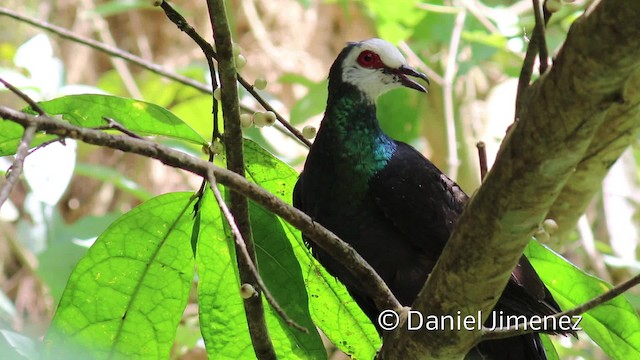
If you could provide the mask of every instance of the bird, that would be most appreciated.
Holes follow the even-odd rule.
[[[342,239],[357,251],[376,271],[403,306],[410,306],[417,296],[438,259],[468,199],[464,191],[418,151],[408,144],[392,139],[381,129],[376,113],[376,99],[388,91],[403,87],[426,93],[427,89],[416,80],[421,79],[428,83],[428,77],[412,68],[396,47],[384,40],[374,38],[348,44],[339,54],[330,69],[328,79],[328,95],[325,113],[293,192],[293,205]],[[544,316],[558,313],[561,309],[524,255],[519,261],[494,309],[506,315]],[[466,359],[523,360],[543,360],[547,357],[539,335],[532,333],[511,338],[481,342],[467,354]],[[354,276],[337,260],[317,246],[303,232],[303,237],[312,253],[327,271],[343,283],[352,297],[377,328],[382,336],[383,332],[376,320],[381,311],[367,294],[366,283]],[[484,325],[491,326],[490,319]]]

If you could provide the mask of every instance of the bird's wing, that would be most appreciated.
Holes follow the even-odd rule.
[[[370,190],[379,208],[407,239],[431,257],[437,259],[449,238],[458,217],[462,212],[467,201],[468,197],[459,186],[445,175],[419,152],[407,144],[397,142],[397,149],[385,168],[377,173],[370,181]],[[559,307],[527,259],[523,256],[514,270],[499,303],[506,313],[516,313],[530,316],[536,314],[551,314],[559,311]]]
[[[380,209],[386,216],[414,245],[437,258],[447,241],[457,219],[468,199],[467,195],[452,181],[447,177],[434,165],[415,149],[404,143],[398,141],[396,151],[385,167],[373,176],[369,181],[370,193]]]

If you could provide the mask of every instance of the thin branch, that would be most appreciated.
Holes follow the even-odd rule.
[[[223,137],[226,150],[226,163],[228,169],[244,177],[245,171],[242,131],[240,121],[239,103],[237,83],[238,77],[236,70],[232,46],[231,33],[226,12],[224,0],[207,0],[208,10],[218,56],[218,66],[220,78],[222,111],[223,109],[224,131]],[[249,256],[247,260],[242,256],[237,257],[238,269],[241,283],[254,283],[258,281],[251,269],[250,261],[258,267],[249,214],[249,207],[247,198],[243,195],[236,192],[230,192],[228,197],[230,202],[230,208],[235,218],[239,232],[244,240],[245,250]],[[255,296],[247,299],[243,302],[250,336],[257,359],[277,359],[276,353],[268,331],[263,304],[261,296]],[[244,251],[240,246],[236,245],[236,253]]]
[[[453,84],[457,71],[457,56],[466,17],[466,10],[462,10],[456,16],[450,42],[447,63],[444,78],[443,93],[444,91],[444,112],[446,124],[448,159],[449,177],[456,180],[460,161],[458,155],[454,105]]]
[[[418,64],[416,67],[424,71],[430,80],[441,86],[443,86],[445,79],[434,70],[421,60],[418,56],[410,47],[405,41],[401,41],[398,46],[406,55],[410,63]]]
[[[367,295],[373,299],[377,308],[394,310],[400,312],[403,308],[384,282],[371,266],[349,245],[321,225],[313,221],[309,216],[292,206],[284,202],[259,186],[232,172],[214,165],[208,162],[146,139],[139,139],[108,133],[94,129],[75,126],[67,122],[46,116],[34,116],[0,105],[0,118],[20,124],[24,127],[35,126],[37,131],[44,131],[48,134],[77,139],[89,144],[107,147],[156,159],[167,165],[193,173],[205,178],[211,170],[219,183],[236,192],[243,194],[264,208],[272,212],[306,234],[312,241],[347,268],[353,275],[367,283]]]
[[[548,64],[549,59],[545,36],[545,32],[546,24],[550,15],[548,11],[544,10],[540,3],[540,0],[533,0],[533,8],[535,20],[535,27],[534,31],[533,36],[537,38],[536,42],[537,42],[539,49],[539,72],[541,75],[547,72]]]
[[[99,39],[104,43],[110,46],[116,47],[116,42],[112,35],[109,25],[105,18],[97,14],[94,10],[95,6],[94,1],[89,0],[85,0],[81,2],[86,5],[84,11],[87,17],[85,20],[88,20],[95,31]],[[139,99],[144,99],[131,71],[124,60],[116,57],[110,57],[111,64],[118,74],[130,96]]]
[[[264,294],[268,302],[271,306],[286,324],[305,333],[310,332],[306,328],[298,324],[288,316],[270,292],[264,283],[258,271],[247,250],[246,244],[232,214],[226,204],[217,186],[217,183],[214,175],[212,171],[209,171],[207,178],[210,187],[217,201],[223,215],[228,223],[236,244],[236,247],[240,249],[241,256],[243,256],[251,271],[259,287]]]
[[[18,146],[15,158],[6,177],[6,180],[0,189],[0,209],[8,198],[12,190],[22,173],[24,161],[28,153],[29,148],[37,127],[34,125],[29,125],[25,127],[23,136]]]
[[[198,34],[188,23],[185,18],[176,11],[171,5],[164,1],[163,1],[161,6],[168,18],[177,25],[180,30],[184,32],[194,40],[201,48],[205,53],[206,56],[218,60],[218,55],[211,45]],[[303,136],[301,132],[294,127],[287,121],[259,94],[255,90],[252,85],[248,82],[239,74],[237,74],[237,81],[242,85],[245,90],[251,94],[254,98],[265,110],[273,112],[276,116],[276,119],[298,140],[308,147],[311,147],[311,142]]]
[[[486,145],[483,141],[479,141],[476,145],[478,152],[480,175],[481,181],[483,181],[486,175],[488,170],[487,159],[486,149]]]
[[[519,77],[519,80],[517,89],[515,109],[515,120],[519,120],[522,109],[526,101],[527,93],[534,69],[535,59],[540,51],[541,47],[546,46],[544,43],[544,22],[541,20],[539,0],[533,0],[533,4],[535,17],[536,20],[532,35],[529,40],[529,42]]]
[[[0,15],[6,15],[19,21],[27,23],[41,29],[49,31],[61,37],[84,45],[114,57],[118,57],[135,64],[145,69],[188,86],[190,86],[204,93],[212,93],[211,88],[207,85],[184,76],[169,71],[156,64],[150,62],[132,54],[87,37],[80,36],[66,29],[37,19],[25,16],[6,8],[0,7]]]
[[[142,139],[142,137],[129,130],[114,119],[106,116],[104,116],[101,118],[107,122],[107,126],[99,128],[97,128],[101,130],[106,129],[114,129],[119,131],[126,135],[133,137],[133,138]]]
[[[602,254],[597,251],[595,243],[594,235],[591,229],[587,216],[583,214],[578,221],[577,228],[583,247],[595,270],[596,270],[597,276],[606,281],[611,281],[611,277],[607,271]]]
[[[46,114],[42,108],[32,99],[26,94],[19,89],[8,82],[1,78],[0,77],[0,82],[8,89],[24,101],[30,105],[30,107],[40,115],[44,115]]]
[[[545,322],[541,325],[539,321],[532,321],[524,325],[518,325],[507,328],[491,330],[483,327],[482,336],[482,341],[487,340],[507,338],[533,332],[532,327],[545,328],[553,332],[552,325],[557,324],[560,319],[569,318],[583,314],[590,310],[595,308],[620,295],[640,283],[640,273],[630,279],[614,287],[602,294],[590,300],[567,311],[562,312],[543,318]]]

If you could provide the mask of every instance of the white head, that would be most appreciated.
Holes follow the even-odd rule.
[[[341,71],[342,81],[353,85],[364,93],[368,101],[373,102],[382,94],[392,89],[403,86],[426,92],[424,87],[406,76],[408,75],[421,78],[428,82],[427,76],[408,66],[406,60],[395,46],[381,39],[374,38],[355,43],[351,43],[345,48],[346,54],[341,63]]]

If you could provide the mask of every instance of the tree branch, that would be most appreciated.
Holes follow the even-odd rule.
[[[240,121],[239,102],[237,84],[237,75],[232,47],[231,35],[226,12],[224,0],[207,0],[208,10],[213,31],[216,48],[218,52],[218,67],[219,71],[224,128],[223,136],[226,153],[226,160],[227,168],[243,177],[245,173],[242,132]],[[249,214],[248,199],[243,195],[233,191],[228,193],[229,208],[235,219],[241,237],[244,241],[244,248],[235,242],[236,253],[246,252],[250,257],[237,256],[238,270],[241,283],[257,284],[258,280],[252,271],[252,264],[259,269],[256,257]],[[259,289],[258,296],[252,296],[243,302],[245,310],[249,332],[257,359],[277,359],[276,353],[270,338],[267,326],[261,293],[264,289]]]
[[[640,15],[640,3],[617,0],[603,0],[598,2],[573,24],[566,41],[552,68],[531,87],[529,95],[520,108],[520,120],[509,133],[502,145],[495,164],[477,193],[471,198],[438,262],[414,304],[413,309],[438,316],[457,313],[462,317],[475,314],[480,310],[486,319],[495,305],[527,243],[578,164],[584,157],[593,138],[612,106],[625,100],[623,90],[629,78],[640,66],[640,29],[635,24]],[[385,343],[379,356],[384,359],[460,359],[479,341],[479,331],[421,331],[409,332],[399,327]],[[474,249],[469,251],[471,241]]]
[[[624,89],[622,97],[625,102],[618,104],[614,104],[608,113],[603,125],[599,128],[590,145],[584,157],[579,163],[549,212],[548,218],[553,218],[559,224],[559,230],[555,237],[561,241],[567,238],[569,234],[576,226],[580,217],[585,211],[595,195],[601,190],[602,182],[609,169],[624,151],[628,147],[635,142],[640,134],[640,71],[636,71],[631,77]]]

